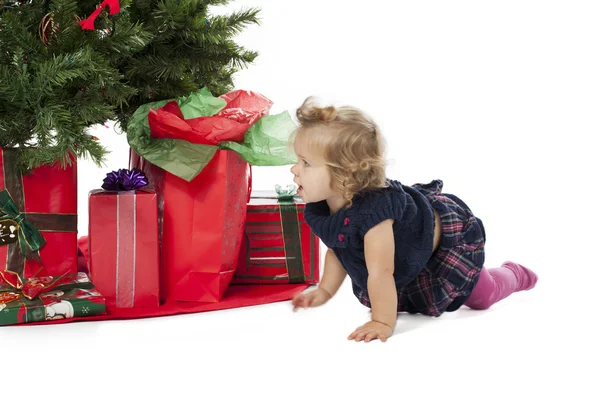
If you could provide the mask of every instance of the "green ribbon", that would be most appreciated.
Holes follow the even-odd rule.
[[[283,188],[278,183],[275,187],[278,203],[280,207],[280,213],[286,258],[286,265],[288,272],[289,283],[304,283],[304,270],[302,258],[301,237],[298,221],[298,212],[294,198],[297,189],[294,184],[290,184]]]
[[[281,185],[277,184],[275,186],[275,190],[277,195],[277,199],[282,200],[292,200],[296,193],[297,189],[297,188],[294,184],[290,184],[285,187],[287,188],[282,188]]]
[[[46,242],[40,231],[30,222],[25,217],[19,210],[9,192],[5,189],[0,192],[0,221],[7,221],[12,220],[18,228],[18,239],[21,252],[28,258],[33,258],[40,262],[39,249],[44,246]]]

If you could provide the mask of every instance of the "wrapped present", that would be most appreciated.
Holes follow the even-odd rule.
[[[154,307],[159,306],[159,257],[157,196],[154,190],[143,189],[148,183],[145,175],[140,171],[119,170],[108,174],[101,189],[91,191],[89,195],[89,261],[91,278],[98,290],[104,294],[108,308]]]
[[[180,301],[213,302],[220,301],[234,274],[242,239],[250,188],[250,165],[283,165],[295,162],[288,152],[288,138],[295,126],[287,113],[272,116],[266,115],[272,103],[262,96],[248,91],[235,91],[216,98],[204,89],[199,92],[175,101],[165,101],[144,105],[135,112],[127,127],[129,143],[132,147],[130,166],[144,171],[157,192],[159,205],[159,231],[161,251],[161,302]]]
[[[276,191],[254,191],[248,205],[244,239],[233,283],[317,283],[319,279],[319,238],[313,234],[304,220],[304,209],[305,205],[299,197],[294,195],[296,188],[292,186],[285,190],[281,190],[278,186]]]
[[[0,259],[6,261],[0,262],[0,269],[16,272],[24,278],[35,276],[59,275],[77,272],[77,174],[76,159],[72,155],[71,164],[64,169],[57,163],[50,166],[46,165],[33,169],[30,173],[23,175],[17,170],[15,149],[0,148],[0,190],[5,189],[8,195],[4,199],[9,199],[14,204],[12,216],[6,213],[5,204],[0,205],[2,226],[0,230]],[[13,234],[21,229],[22,221],[27,222],[42,234],[43,239],[39,247],[31,243],[37,250],[29,246],[23,248],[23,240],[14,240],[18,235]]]
[[[105,312],[105,302],[104,298],[93,285],[85,273],[67,274],[57,277],[52,276],[31,278],[24,281],[15,273],[11,271],[0,271],[0,326],[23,323],[27,323],[92,316],[101,314]]]

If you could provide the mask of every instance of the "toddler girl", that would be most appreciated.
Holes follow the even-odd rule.
[[[507,260],[500,268],[484,269],[484,246],[486,239],[483,223],[459,197],[442,192],[443,181],[434,180],[427,184],[404,185],[397,181],[386,178],[382,134],[374,121],[358,109],[351,107],[317,107],[310,96],[296,112],[300,125],[292,135],[298,162],[291,168],[299,195],[305,203],[305,222],[327,247],[323,276],[317,289],[296,295],[292,301],[293,309],[320,306],[334,296],[348,274],[351,280],[353,291],[360,302],[371,309],[371,321],[356,329],[347,339],[369,342],[374,339],[385,341],[392,335],[398,312],[419,313],[436,317],[465,305],[474,309],[486,309],[512,293],[533,288],[538,280],[536,274],[519,264]]]

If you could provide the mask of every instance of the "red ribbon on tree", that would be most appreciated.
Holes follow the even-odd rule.
[[[113,15],[120,12],[120,4],[118,0],[104,0],[90,16],[86,19],[78,22],[83,30],[94,30],[95,28],[94,24],[96,19],[101,12],[104,8],[109,7],[110,9],[109,15]]]

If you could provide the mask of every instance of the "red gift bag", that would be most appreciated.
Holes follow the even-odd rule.
[[[161,302],[184,301],[207,302],[216,302],[220,301],[234,274],[241,244],[246,217],[246,204],[249,198],[250,178],[250,166],[236,152],[225,150],[217,150],[216,154],[196,178],[188,182],[146,161],[131,150],[130,167],[140,169],[145,172],[158,195],[159,213],[159,231],[161,251]]]
[[[42,264],[32,259],[25,259],[17,241],[0,247],[0,269],[14,271],[26,278],[34,276],[57,276],[67,273],[77,273],[77,171],[76,160],[73,155],[71,165],[62,169],[58,162],[50,166],[46,165],[34,169],[26,175],[21,175],[16,169],[16,150],[0,148],[0,190],[6,189],[24,217],[40,231],[46,242],[39,252]]]

